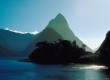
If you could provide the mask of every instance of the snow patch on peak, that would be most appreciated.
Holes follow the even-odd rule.
[[[25,34],[29,34],[27,33],[35,35],[40,32],[36,31],[32,32],[25,32],[14,30],[8,29],[10,28],[6,28],[4,29],[15,33]]]

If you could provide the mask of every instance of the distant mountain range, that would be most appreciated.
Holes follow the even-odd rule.
[[[69,26],[66,20],[62,14],[58,14],[55,18],[51,20],[44,30],[43,30],[39,33],[35,35],[29,34],[30,33],[26,34],[23,34],[17,33],[7,30],[0,29],[0,49],[1,47],[0,51],[0,55],[2,55],[4,52],[6,55],[10,55],[8,54],[12,55],[12,52],[14,55],[18,54],[16,55],[26,56],[30,54],[36,47],[35,46],[37,42],[45,41],[49,42],[53,42],[59,39],[61,39],[73,41],[75,40],[77,44],[77,45],[81,47],[84,43],[77,37],[75,35],[69,27]],[[88,51],[92,51],[87,45],[86,46],[86,50]]]
[[[0,29],[0,47],[3,47],[1,48],[2,50],[1,52],[0,50],[0,55],[4,54],[7,55],[11,55],[9,54],[13,55],[11,54],[16,55],[22,55],[25,49],[29,46],[32,41],[35,41],[33,40],[37,38],[37,35],[33,35],[28,33],[26,34],[22,34],[13,32],[8,30]]]

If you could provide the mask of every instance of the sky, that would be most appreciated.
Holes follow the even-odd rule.
[[[108,31],[110,30],[110,0],[0,0],[0,28],[7,29],[7,28],[12,30],[24,32],[28,32],[37,31],[39,32],[43,30],[51,19],[52,19],[59,13],[60,13],[65,16],[66,19],[71,29],[77,37],[81,40],[91,48],[94,49],[100,46],[100,45],[104,39],[107,32]]]

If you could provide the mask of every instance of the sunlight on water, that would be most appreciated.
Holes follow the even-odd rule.
[[[93,65],[90,65],[86,66],[81,66],[80,68],[80,66],[76,68],[83,69],[92,69],[96,70],[103,69],[109,69],[105,66]]]
[[[25,62],[16,61],[20,59],[18,58],[14,58],[10,59],[6,58],[0,58],[0,80],[110,80],[110,72],[109,67],[107,70],[107,67],[100,65],[81,64],[77,64],[63,65],[43,65],[37,64]]]

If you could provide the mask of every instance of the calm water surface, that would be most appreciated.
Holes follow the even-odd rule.
[[[69,66],[65,65],[41,65],[32,63],[22,62],[16,61],[23,58],[8,58],[4,57],[6,58],[0,58],[0,80],[110,80],[109,78],[110,76],[110,70],[103,66],[91,65],[67,65]]]

